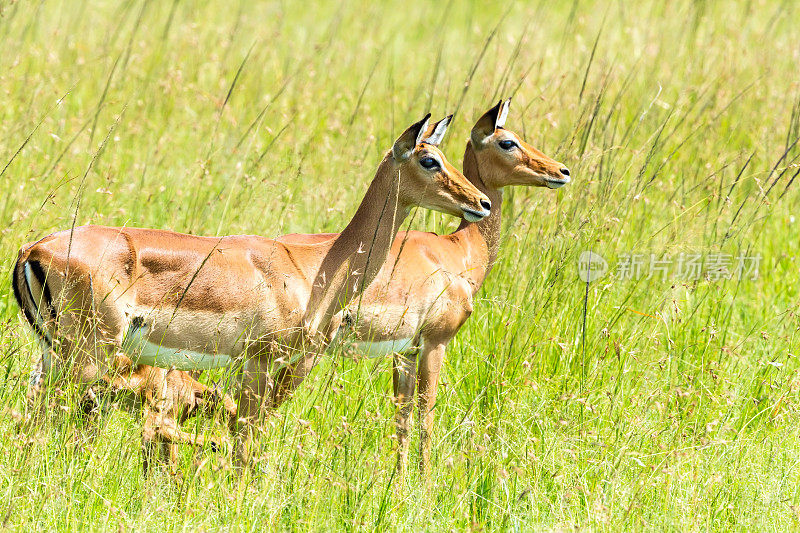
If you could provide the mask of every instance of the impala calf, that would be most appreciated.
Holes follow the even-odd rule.
[[[135,364],[186,370],[224,367],[240,369],[236,401],[238,414],[230,419],[237,436],[238,459],[246,460],[249,424],[263,408],[274,404],[274,375],[288,365],[313,360],[329,341],[342,310],[378,274],[400,225],[414,205],[476,220],[489,216],[490,200],[449,163],[437,148],[450,120],[441,121],[427,134],[428,116],[405,130],[384,158],[352,220],[335,240],[314,244],[291,244],[256,236],[197,237],[163,230],[86,226],[56,233],[22,248],[13,273],[19,304],[44,346],[41,377],[35,376],[37,390],[55,378],[59,365],[67,379],[88,385],[108,378],[123,353]]]
[[[415,388],[419,395],[419,414],[421,421],[420,468],[424,477],[429,473],[431,439],[438,382],[446,347],[472,313],[473,299],[495,262],[500,244],[503,188],[512,185],[559,188],[570,182],[570,170],[523,141],[519,136],[504,127],[511,100],[505,100],[486,112],[475,124],[466,147],[463,166],[465,176],[492,201],[492,214],[480,221],[464,220],[456,231],[447,235],[413,231],[399,234],[380,273],[359,299],[347,308],[339,336],[345,350],[372,356],[394,354],[393,388],[398,406],[396,421],[399,447],[398,466],[401,481],[404,476],[407,460],[409,423]],[[323,242],[335,238],[335,234],[292,234],[281,238],[285,243],[306,243]],[[286,382],[287,392],[304,377],[298,374]]]

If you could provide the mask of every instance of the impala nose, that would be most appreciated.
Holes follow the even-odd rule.
[[[570,173],[569,169],[565,168],[561,168],[560,171],[561,174],[567,177],[571,176],[570,175]]]
[[[480,201],[481,208],[482,207],[488,211],[491,209],[491,203],[488,199],[484,199]]]

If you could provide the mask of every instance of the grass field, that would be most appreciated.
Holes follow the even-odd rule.
[[[798,320],[800,283],[800,165],[800,37],[796,25],[800,11],[792,2],[539,2],[343,2],[315,5],[290,2],[113,2],[1,1],[0,118],[0,524],[12,529],[399,530],[786,530],[800,527],[800,377]],[[20,244],[83,223],[155,227],[206,235],[337,231],[346,225],[384,152],[403,129],[431,109],[435,118],[457,112],[443,150],[458,166],[472,122],[501,97],[514,96],[507,126],[572,169],[573,183],[561,190],[506,190],[504,243],[499,262],[477,298],[475,313],[449,348],[438,405],[431,488],[424,488],[412,467],[404,490],[395,489],[390,359],[360,364],[334,357],[318,367],[291,402],[280,409],[260,439],[258,470],[241,485],[229,469],[230,452],[183,453],[184,482],[160,472],[142,477],[138,419],[119,412],[108,418],[91,448],[74,446],[80,423],[67,408],[36,433],[18,435],[11,414],[23,407],[27,374],[37,349],[14,304],[9,274]],[[589,249],[608,260],[609,273],[587,285],[578,278],[578,257]],[[455,227],[455,219],[419,211],[411,226],[445,233]],[[696,275],[679,275],[688,258],[700,255],[706,266]],[[727,280],[708,265],[727,257],[733,275]],[[672,261],[670,272],[651,271],[651,256]],[[626,260],[642,256],[641,272],[626,270]],[[736,273],[740,256],[760,268]]]

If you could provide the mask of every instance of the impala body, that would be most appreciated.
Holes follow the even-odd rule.
[[[413,205],[479,220],[489,214],[490,200],[446,160],[436,147],[446,130],[450,118],[439,122],[430,134],[425,136],[428,116],[404,132],[385,156],[353,219],[336,239],[314,244],[286,243],[257,236],[200,237],[163,230],[86,226],[56,233],[21,249],[15,269],[14,286],[20,305],[44,345],[41,375],[33,375],[34,389],[42,388],[46,378],[55,376],[56,360],[69,379],[86,385],[105,380],[129,357],[134,366],[150,365],[181,370],[232,367],[239,369],[238,414],[231,418],[244,460],[249,420],[273,400],[272,373],[304,354],[320,352],[330,339],[335,316],[377,275],[400,225]]]
[[[409,421],[415,388],[419,390],[419,409],[421,422],[420,469],[427,474],[438,380],[446,346],[473,312],[473,299],[495,262],[500,244],[502,189],[513,185],[558,188],[570,182],[569,172],[564,166],[527,144],[516,134],[503,128],[511,100],[499,103],[480,118],[473,128],[464,156],[464,175],[490,198],[493,207],[491,215],[478,222],[463,221],[454,233],[446,235],[415,231],[398,234],[382,270],[363,294],[346,309],[338,336],[347,352],[369,356],[395,354],[394,389],[398,405],[397,426],[399,442],[398,468],[403,472],[407,461]],[[304,378],[311,365],[299,364],[287,371],[279,395],[281,399]],[[292,234],[280,238],[287,243],[325,242],[335,238],[335,234]]]

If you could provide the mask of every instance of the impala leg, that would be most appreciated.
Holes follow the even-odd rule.
[[[183,444],[201,448],[209,444],[213,450],[219,449],[222,444],[218,438],[199,435],[180,429],[176,417],[167,412],[162,412],[158,409],[148,407],[145,412],[145,417],[142,434],[143,463],[145,476],[156,460],[167,466],[172,474],[178,473],[178,445]]]
[[[427,482],[430,477],[430,459],[432,436],[434,421],[434,409],[436,401],[438,384],[442,363],[446,348],[446,344],[435,344],[430,347],[424,346],[420,356],[417,381],[419,389],[418,394],[420,426],[420,447],[419,466],[421,477]]]
[[[77,405],[79,417],[82,421],[76,428],[75,442],[81,447],[92,444],[99,431],[99,420],[106,412],[115,391],[109,388],[109,378],[101,375],[96,366],[86,364],[87,369],[83,368],[82,362],[66,366],[57,378],[53,369],[55,354],[51,352],[40,359],[32,371],[29,388],[26,394],[26,415],[18,427],[21,431],[26,424],[34,427],[39,425],[48,412],[52,401],[51,393],[62,385],[66,385],[81,394]]]
[[[118,375],[105,375],[84,389],[85,391],[81,397],[78,408],[83,421],[77,435],[79,447],[92,445],[100,432],[102,421],[108,414],[112,405],[116,402],[124,399],[132,392],[128,380]]]
[[[185,444],[197,447],[203,447],[207,444],[211,445],[213,449],[217,449],[221,445],[215,437],[206,437],[182,430],[178,426],[176,419],[168,413],[158,417],[158,422],[156,432],[156,437],[160,445],[161,461],[169,467],[170,471],[173,475],[178,473],[178,444]]]
[[[142,434],[142,446],[144,454],[144,467],[146,472],[156,458],[169,467],[171,473],[178,474],[177,456],[179,443],[199,447],[209,445],[215,450],[221,447],[221,439],[210,436],[197,435],[180,429],[180,423],[201,411],[210,416],[222,407],[230,414],[235,415],[236,409],[234,401],[220,391],[208,387],[198,382],[186,372],[161,369],[142,365],[135,368],[126,382],[131,390],[144,397],[145,412]]]
[[[61,361],[54,348],[46,343],[42,338],[38,340],[41,350],[41,356],[34,366],[29,376],[28,388],[26,395],[25,408],[26,412],[22,422],[35,426],[41,423],[47,411],[53,386],[58,384],[57,376],[61,373]]]
[[[174,419],[147,407],[142,433],[143,469],[145,476],[149,473],[154,464],[159,463],[167,467],[172,474],[177,473],[177,443],[184,443],[194,444],[194,440],[190,434],[183,435],[181,431],[177,429]]]
[[[78,430],[76,437],[79,447],[91,445],[99,433],[101,419],[108,411],[110,404],[116,400],[118,395],[127,392],[127,384],[125,378],[114,365],[121,341],[117,328],[104,322],[99,309],[94,309],[86,300],[92,291],[71,296],[73,289],[64,289],[61,299],[66,302],[74,302],[72,309],[66,304],[68,310],[59,315],[59,364],[63,381],[82,392],[78,405],[79,411],[83,416],[83,424]]]
[[[192,384],[193,389],[192,392],[195,408],[191,409],[184,409],[177,418],[178,423],[181,424],[201,413],[206,417],[213,418],[221,411],[229,417],[236,416],[237,406],[233,398],[218,386],[210,387],[194,380]]]
[[[230,428],[234,438],[234,459],[237,467],[242,468],[248,465],[252,459],[250,451],[254,433],[254,426],[263,410],[270,407],[274,384],[269,372],[270,368],[270,360],[266,355],[248,360],[245,364],[240,377],[241,382],[236,399],[237,413],[230,418]]]
[[[197,447],[203,447],[209,444],[213,451],[219,449],[223,443],[217,437],[200,435],[180,429],[176,417],[169,413],[159,414],[156,418],[156,434],[159,440],[163,442],[172,444],[176,446],[179,444],[185,444]],[[177,447],[169,449],[169,458],[172,463],[176,457]]]
[[[201,397],[204,402],[204,405],[206,412],[215,413],[221,409],[229,416],[235,416],[237,412],[237,406],[232,397],[223,390],[215,386],[214,388],[207,389],[207,393],[203,394]]]
[[[294,391],[313,369],[319,361],[319,354],[315,353],[307,353],[297,363],[285,367],[280,370],[276,376],[274,392],[272,400],[272,407],[276,408],[286,401]]]
[[[142,435],[143,470],[144,476],[148,475],[156,458],[160,451],[157,435],[157,413],[148,407],[145,407],[144,420]]]
[[[396,408],[395,420],[398,443],[397,474],[401,484],[405,481],[409,444],[409,429],[416,383],[416,353],[396,353],[394,359],[393,385]]]
[[[50,369],[48,362],[53,355],[43,351],[43,355],[35,365],[30,374],[28,390],[26,394],[25,409],[25,415],[17,428],[21,430],[23,425],[27,423],[35,426],[39,424],[47,410],[48,394],[48,387],[50,379],[49,373]],[[43,348],[49,351],[49,348]]]
[[[142,434],[143,466],[143,472],[146,477],[153,467],[157,464],[164,466],[173,474],[177,472],[177,444],[168,438],[164,438],[163,432],[160,426],[159,416],[151,410],[146,416]]]

